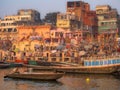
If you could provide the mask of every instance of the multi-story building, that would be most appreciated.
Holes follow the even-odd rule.
[[[92,34],[95,38],[98,34],[98,21],[97,16],[95,11],[90,11],[88,12],[87,12],[84,18],[85,22],[84,20],[84,24],[87,25],[83,28],[85,29],[91,33],[91,36]]]
[[[92,35],[93,33],[92,37],[93,36],[98,32],[97,25],[97,17],[95,12],[90,10],[90,5],[88,3],[81,1],[68,1],[67,4],[67,13],[70,13],[75,15],[78,19],[79,22],[80,20],[80,29],[85,31],[88,30]]]
[[[9,36],[9,37],[13,37],[11,36],[14,35],[18,32],[17,31],[16,27],[20,25],[32,25],[30,24],[34,25],[32,24],[38,24],[40,21],[40,16],[39,12],[38,12],[35,10],[27,9],[29,10],[19,10],[17,15],[7,16],[6,15],[2,21],[1,19],[0,26],[0,34],[1,38],[5,38]]]
[[[50,32],[51,26],[49,25],[38,25],[34,26],[30,25],[31,26],[18,26],[17,29],[18,30],[16,34],[16,39],[15,40],[16,42],[14,44],[16,47],[17,48],[21,49],[22,51],[26,49],[28,50],[29,49],[34,50],[34,48],[37,44],[37,46],[44,45],[45,41],[45,39],[50,37]]]
[[[27,17],[22,17],[21,20],[22,22],[22,20],[25,21],[38,22],[40,22],[40,13],[38,11],[31,9],[22,9],[18,11],[17,15],[21,16],[25,16]]]
[[[1,19],[0,26],[0,38],[2,39],[6,39],[8,36],[10,40],[11,35],[15,35],[17,31],[16,29],[17,25],[15,21],[16,15],[13,19],[12,16],[6,16],[2,21]],[[15,38],[15,37],[14,36],[14,38]]]
[[[61,13],[57,15],[57,27],[61,28],[75,30],[73,29],[78,29],[80,25],[79,26],[80,23],[75,15],[66,13]]]
[[[101,6],[96,6],[96,12],[98,19],[98,27],[99,33],[111,33],[109,32],[113,33],[117,33],[115,32],[119,31],[120,27],[119,24],[120,26],[119,22],[119,18],[118,20],[119,17],[118,13],[116,9],[112,9],[109,5],[99,5]]]
[[[73,14],[77,16],[79,21],[82,20],[85,15],[86,12],[89,11],[90,11],[90,5],[89,4],[82,1],[68,1],[67,4],[67,13],[69,13]]]
[[[50,24],[51,25],[56,26],[57,20],[57,14],[61,13],[59,12],[55,12],[51,13],[47,13],[44,19],[44,23],[46,24]]]

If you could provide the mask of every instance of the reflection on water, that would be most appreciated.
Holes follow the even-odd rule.
[[[8,79],[4,81],[8,84],[7,86],[9,86],[10,83],[14,83],[12,84],[13,86],[11,87],[15,87],[11,89],[15,90],[38,90],[36,89],[41,88],[43,90],[46,88],[48,88],[57,87],[62,85],[62,83],[57,81],[36,81],[22,80],[12,79]]]
[[[2,69],[4,70],[0,70],[0,90],[120,90],[120,79],[118,79],[111,75],[103,75],[87,74],[67,74],[63,77],[60,79],[56,81],[48,82],[50,81],[33,81],[25,80],[9,79],[3,79],[3,77],[5,74],[10,72],[10,69]]]
[[[77,90],[75,89],[80,90],[120,90],[120,80],[116,79],[114,76],[110,75],[106,75],[100,74],[101,75],[91,74],[69,74],[65,75],[62,79],[64,80],[64,83],[62,83],[67,85],[65,86],[71,86],[69,87],[73,89],[70,90]]]

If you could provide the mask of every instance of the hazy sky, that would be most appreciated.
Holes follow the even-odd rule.
[[[0,17],[2,18],[6,15],[15,15],[19,9],[35,9],[39,11],[41,15],[42,19],[44,17],[46,13],[57,11],[64,12],[66,11],[66,2],[69,1],[77,1],[75,0],[0,0]],[[118,11],[120,15],[120,0],[81,0],[88,3],[89,3],[91,7],[91,10],[95,10],[96,5],[106,5],[106,4],[111,6],[112,8],[116,8]],[[78,1],[80,0],[76,0]]]

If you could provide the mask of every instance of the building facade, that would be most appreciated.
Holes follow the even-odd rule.
[[[22,20],[25,21],[38,22],[40,22],[41,18],[40,20],[40,13],[38,11],[31,9],[22,9],[18,11],[17,15],[21,16],[25,16],[29,15],[29,17],[23,18],[21,18],[21,22]]]
[[[101,6],[96,6],[96,12],[98,19],[98,29],[99,33],[111,33],[109,32],[114,33],[115,33],[119,31],[120,27],[119,24],[120,26],[119,20],[119,16],[117,10],[112,8],[108,5],[99,5]]]
[[[16,28],[19,26],[30,25],[39,24],[40,20],[40,13],[35,10],[29,9],[25,10],[19,10],[17,15],[5,16],[3,20],[0,21],[0,33],[1,39],[5,39],[7,37],[12,37],[12,34],[14,36],[18,31]]]
[[[79,21],[82,21],[80,20],[84,18],[82,17],[84,17],[86,12],[89,11],[90,11],[90,5],[89,4],[82,1],[68,1],[67,4],[67,11],[65,12],[73,14],[77,16]],[[84,20],[83,19],[83,21],[84,21]]]
[[[88,11],[85,16],[84,20],[86,20],[84,22],[86,26],[83,28],[85,29],[91,33],[92,36],[93,34],[93,37],[97,37],[98,33],[98,21],[97,16],[95,11]]]
[[[79,22],[80,20],[80,29],[85,31],[89,31],[92,35],[93,36],[97,35],[95,34],[98,33],[97,17],[95,11],[91,11],[90,9],[90,5],[88,3],[81,1],[68,1],[67,4],[67,11],[65,12],[70,13],[71,13],[75,15],[78,19]]]
[[[78,19],[75,15],[66,13],[61,13],[57,15],[57,27],[60,28],[69,29],[74,30],[75,29],[79,29],[80,23],[78,20]]]
[[[17,37],[14,44],[16,47],[17,49],[18,47],[21,51],[28,50],[34,50],[35,46],[39,46],[42,45],[42,47],[45,43],[45,39],[50,37],[50,32],[51,26],[49,25],[38,25],[34,26],[21,26],[17,27],[18,33],[17,31],[16,37]]]
[[[44,19],[43,23],[45,24],[49,24],[55,26],[56,26],[57,20],[57,14],[61,13],[59,12],[54,12],[50,13],[47,13]]]

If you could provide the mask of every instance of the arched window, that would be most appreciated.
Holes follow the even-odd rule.
[[[17,32],[17,31],[16,27],[13,31],[13,32]]]
[[[8,28],[8,32],[11,32],[12,30],[12,28]]]
[[[7,32],[7,29],[3,29],[3,32]]]

